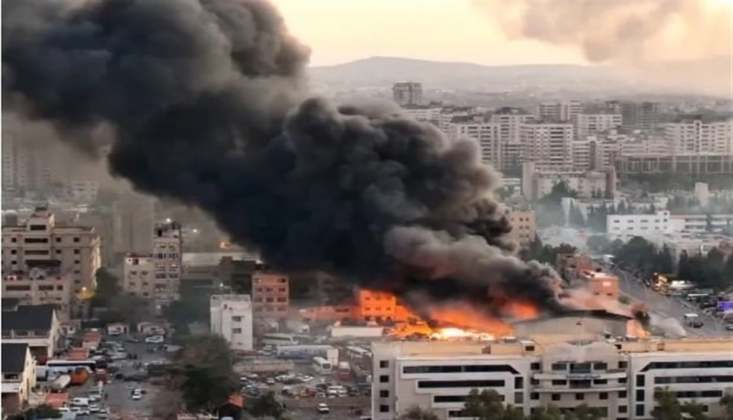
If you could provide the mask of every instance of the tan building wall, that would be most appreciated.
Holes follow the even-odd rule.
[[[153,287],[155,276],[155,264],[154,260],[150,254],[129,254],[125,256],[123,268],[123,273],[122,286],[124,291],[137,296],[148,298],[153,295]]]
[[[70,278],[59,273],[54,273],[44,270],[35,268],[27,272],[19,272],[3,276],[2,283],[2,296],[5,298],[14,298],[19,300],[20,304],[27,305],[33,305],[52,304],[57,305],[59,314],[63,318],[68,318],[70,315],[70,310],[73,297],[73,285]]]
[[[511,236],[518,242],[521,247],[525,247],[535,240],[537,231],[535,214],[534,211],[527,211],[513,210],[509,209],[507,213],[512,226]]]
[[[156,225],[153,235],[153,257],[155,266],[155,270],[153,286],[153,297],[158,308],[170,302],[178,299],[179,295],[179,288],[182,271],[182,241],[181,224],[169,221],[168,222]]]
[[[7,273],[24,270],[31,262],[40,261],[57,260],[61,262],[60,269],[62,273],[72,279],[75,292],[86,290],[93,291],[96,287],[95,272],[101,267],[100,244],[100,238],[93,227],[56,224],[54,214],[44,209],[36,209],[24,224],[17,226],[3,226],[2,231],[3,240],[2,255],[2,264],[3,272]]]
[[[289,303],[289,279],[287,275],[276,273],[256,273],[253,276],[252,287],[253,312],[256,317],[271,319],[284,319],[288,317]]]

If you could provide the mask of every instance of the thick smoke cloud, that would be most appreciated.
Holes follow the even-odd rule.
[[[641,78],[644,82],[729,96],[731,89],[731,68],[733,7],[717,0],[643,0],[514,0],[492,1],[472,0],[477,9],[487,12],[511,39],[531,39],[556,45],[574,47],[580,50],[589,62],[613,64],[629,75]],[[693,60],[681,62],[676,60]]]
[[[207,211],[236,242],[258,249],[266,261],[281,269],[313,269],[332,273],[355,283],[396,293],[417,307],[430,301],[469,300],[482,304],[489,301],[488,288],[495,308],[503,298],[523,298],[550,310],[559,310],[553,284],[554,272],[537,264],[526,264],[513,257],[514,245],[506,238],[512,227],[491,195],[499,180],[491,169],[481,164],[477,145],[469,140],[450,141],[432,126],[400,116],[395,108],[371,105],[336,107],[320,98],[309,98],[303,73],[309,51],[289,35],[280,16],[270,4],[261,1],[203,0],[152,1],[148,0],[86,1],[3,1],[3,109],[53,123],[70,143],[92,153],[83,133],[105,123],[114,131],[108,164],[114,174],[129,179],[138,189],[158,196],[174,198]]]

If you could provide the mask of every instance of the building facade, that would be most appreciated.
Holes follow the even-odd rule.
[[[32,355],[37,359],[44,359],[52,357],[59,345],[60,333],[60,322],[54,305],[47,304],[41,305],[20,305],[17,299],[2,298],[2,343],[18,343],[27,344]]]
[[[689,154],[733,155],[733,139],[732,135],[733,125],[733,121],[729,120],[725,121],[718,121],[706,123],[700,120],[694,120],[676,123],[669,123],[664,125],[666,138],[672,146],[675,153],[680,155]]]
[[[153,297],[155,302],[156,308],[160,309],[171,302],[179,299],[179,288],[182,269],[182,240],[181,225],[173,221],[167,221],[163,223],[156,224],[153,235],[153,262],[155,266],[155,270],[153,288]]]
[[[561,182],[565,183],[567,188],[576,192],[580,198],[589,198],[600,195],[602,197],[615,197],[617,180],[615,169],[611,166],[599,171],[586,171],[556,170],[552,168],[543,168],[532,162],[527,162],[522,165],[522,193],[528,200],[536,200],[550,193],[555,185]]]
[[[571,157],[574,125],[567,123],[529,123],[521,125],[520,132],[520,138],[522,146],[522,162],[536,162],[544,166],[559,168],[564,168],[572,166]]]
[[[578,101],[566,101],[562,102],[549,102],[538,104],[536,111],[536,115],[539,120],[553,122],[570,122],[574,121],[576,116],[582,112],[583,108],[582,104]]]
[[[596,134],[619,128],[622,124],[622,115],[605,113],[593,114],[580,113],[580,114],[575,115],[574,121],[577,139],[583,139],[590,135]]]
[[[253,309],[256,317],[263,319],[274,319],[278,320],[287,318],[289,309],[289,277],[283,274],[273,273],[255,273],[252,278],[252,293]]]
[[[4,275],[2,279],[2,297],[18,299],[19,303],[25,305],[35,305],[52,304],[56,306],[60,316],[66,320],[70,316],[71,306],[74,297],[73,280],[61,272],[59,265],[29,267],[23,271],[19,271]]]
[[[2,355],[2,411],[4,415],[15,413],[23,408],[27,405],[31,391],[36,386],[35,360],[32,356],[27,345],[22,343],[7,343],[3,342],[1,351]]]
[[[93,227],[80,226],[57,223],[53,213],[43,208],[37,208],[26,221],[19,225],[2,227],[3,244],[2,255],[2,267],[4,273],[22,271],[27,267],[32,267],[54,259],[60,262],[59,270],[62,274],[71,278],[75,292],[92,291],[96,288],[96,272],[101,265],[100,238]]]
[[[499,168],[504,167],[502,151],[503,151],[500,135],[500,125],[493,123],[470,121],[455,123],[449,124],[447,130],[448,136],[454,139],[463,138],[469,138],[473,139],[479,144],[483,163]]]
[[[250,351],[254,349],[253,334],[253,308],[252,301],[249,295],[212,295],[210,299],[210,325],[212,333],[220,335],[225,338],[234,351]]]
[[[511,237],[522,247],[526,247],[534,241],[537,235],[536,217],[534,211],[529,210],[525,211],[512,209],[507,209],[507,215],[512,225]]]
[[[126,254],[123,265],[123,273],[122,286],[124,291],[133,295],[149,298],[154,297],[154,287],[156,280],[156,258],[151,254],[131,254]]]
[[[408,106],[421,105],[423,102],[423,97],[422,84],[413,82],[406,82],[402,83],[395,83],[392,88],[393,94],[393,98],[400,106]]]
[[[506,404],[511,404],[529,415],[539,408],[551,404],[563,411],[571,411],[581,403],[597,409],[604,419],[626,420],[631,419],[652,419],[653,397],[656,389],[669,385],[683,403],[694,400],[705,405],[708,415],[714,418],[723,414],[720,398],[733,387],[733,360],[730,356],[730,341],[725,339],[698,339],[622,341],[597,339],[580,340],[569,336],[544,336],[526,340],[513,339],[489,344],[458,342],[398,342],[373,344],[372,419],[391,420],[415,405],[434,411],[441,420],[455,419],[470,420],[462,411],[468,394],[473,389],[496,391]]]

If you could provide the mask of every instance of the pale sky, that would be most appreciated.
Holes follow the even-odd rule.
[[[487,15],[476,12],[468,0],[273,0],[283,15],[291,32],[304,43],[312,48],[311,65],[337,64],[372,56],[390,56],[445,61],[460,61],[491,65],[528,64],[584,63],[582,55],[572,48],[552,46],[536,41],[508,41]]]

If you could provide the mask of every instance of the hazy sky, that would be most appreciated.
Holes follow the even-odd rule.
[[[594,36],[606,29],[620,39],[628,36],[629,26],[638,31],[640,20],[629,20],[627,16],[642,13],[648,27],[661,20],[643,7],[668,7],[677,11],[666,15],[672,32],[678,32],[673,42],[646,44],[652,52],[660,50],[719,53],[729,49],[730,17],[732,0],[429,0],[273,0],[283,14],[292,33],[312,48],[312,65],[335,64],[372,56],[394,56],[449,61],[467,61],[492,65],[546,63],[586,63],[581,45],[568,45],[579,39],[595,41]],[[506,25],[502,28],[494,17],[508,10],[530,4],[538,13],[525,19],[535,19],[528,25],[533,29],[538,19],[552,22],[556,45],[520,37],[508,38]],[[682,21],[687,24],[687,33],[674,27]],[[576,7],[580,2],[588,3],[582,11]],[[715,42],[715,48],[697,47]],[[569,26],[574,33],[564,33]]]
[[[490,18],[476,11],[468,0],[274,0],[284,17],[292,33],[312,48],[312,65],[336,64],[372,56],[392,56],[447,61],[467,61],[492,65],[543,63],[583,63],[582,54],[572,48],[551,46],[537,41],[508,41]]]

